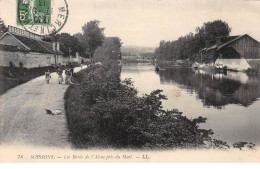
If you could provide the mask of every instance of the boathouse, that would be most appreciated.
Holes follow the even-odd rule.
[[[260,66],[260,43],[247,34],[246,34],[238,36],[218,37],[215,42],[217,42],[215,44],[200,51],[201,58],[202,57],[211,58],[211,62],[212,62],[217,66],[223,67],[225,66],[229,69],[237,70],[241,71],[242,70],[247,70],[248,68],[255,67],[259,64]]]
[[[60,51],[60,47],[59,43],[53,43],[47,42],[42,40],[42,36],[17,28],[8,25],[8,31],[0,37],[0,66],[12,66],[29,68],[49,66],[55,64],[63,64],[63,52]]]

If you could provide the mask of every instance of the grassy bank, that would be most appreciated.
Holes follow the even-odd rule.
[[[42,67],[29,69],[25,68],[17,67],[0,67],[0,86],[1,86],[0,90],[0,94],[2,94],[7,91],[7,90],[26,82],[32,79],[42,75],[48,70],[52,71],[50,72],[56,71],[57,68],[53,67],[54,66],[50,66],[48,67]]]
[[[48,70],[51,72],[56,72],[58,68],[54,66],[48,66],[46,67],[41,67],[33,68],[29,69],[21,67],[0,67],[0,86],[1,86],[0,90],[0,94],[2,94],[8,90],[19,85],[29,81],[37,77],[44,75]],[[74,63],[75,62],[72,63],[73,67],[80,66],[80,64]],[[67,67],[64,65],[60,67],[64,70]]]
[[[94,66],[82,71],[78,73],[74,80],[76,84],[70,86],[65,94],[65,108],[67,117],[68,127],[70,131],[70,139],[74,146],[78,148],[99,148],[103,147],[110,148],[130,148],[147,149],[184,148],[226,148],[229,146],[224,142],[211,138],[212,130],[200,129],[198,125],[207,119],[200,117],[191,120],[182,115],[182,113],[177,110],[166,111],[162,109],[161,103],[162,99],[166,99],[159,90],[154,91],[150,94],[142,97],[137,97],[137,92],[133,87],[131,81],[128,79],[120,82],[120,74],[117,66],[110,63],[102,66]]]

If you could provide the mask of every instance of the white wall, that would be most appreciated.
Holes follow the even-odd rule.
[[[72,54],[70,57],[63,57],[63,63],[66,64],[70,62],[82,63],[81,62],[81,58],[76,52],[76,57],[74,56],[73,58]]]

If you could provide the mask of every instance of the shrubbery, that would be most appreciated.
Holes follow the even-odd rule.
[[[39,76],[44,75],[44,73],[48,70],[52,72],[56,71],[58,69],[52,66],[47,66],[49,67],[41,67],[33,68],[29,69],[21,67],[0,67],[0,86],[1,86],[0,90],[0,94],[4,93],[5,91],[28,81]]]
[[[82,71],[78,73],[75,80],[77,84],[70,86],[65,95],[65,107],[67,115],[68,125],[70,132],[71,140],[76,147],[92,148],[97,147],[122,148],[174,148],[228,148],[227,143],[217,140],[211,139],[210,135],[213,134],[212,130],[199,129],[198,123],[204,123],[206,119],[201,117],[191,120],[182,115],[182,113],[177,110],[166,111],[162,109],[161,100],[167,98],[161,94],[161,90],[157,90],[148,95],[141,97],[137,97],[137,90],[133,88],[130,78],[120,82],[120,73],[117,66],[111,62],[100,66],[94,66]]]

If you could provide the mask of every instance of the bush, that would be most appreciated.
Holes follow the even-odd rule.
[[[148,95],[141,97],[137,97],[137,91],[134,89],[130,78],[120,82],[120,75],[117,65],[110,63],[106,63],[101,66],[93,66],[78,73],[74,80],[78,83],[76,85],[70,86],[65,95],[65,107],[67,115],[68,126],[71,134],[71,140],[76,147],[102,147],[125,148],[163,148],[192,148],[196,147],[211,148],[229,148],[226,143],[218,140],[214,140],[209,136],[213,134],[212,130],[199,129],[199,124],[207,120],[201,117],[191,120],[182,115],[182,113],[177,110],[166,111],[162,109],[162,100],[167,98],[161,94],[162,90],[157,90]]]
[[[3,94],[5,91],[28,81],[39,76],[44,75],[44,73],[48,70],[51,72],[53,72],[57,70],[57,68],[53,66],[49,66],[47,67],[40,67],[28,69],[23,67],[0,67],[0,86],[1,86],[0,90],[0,94]],[[64,67],[63,68],[64,70]]]

